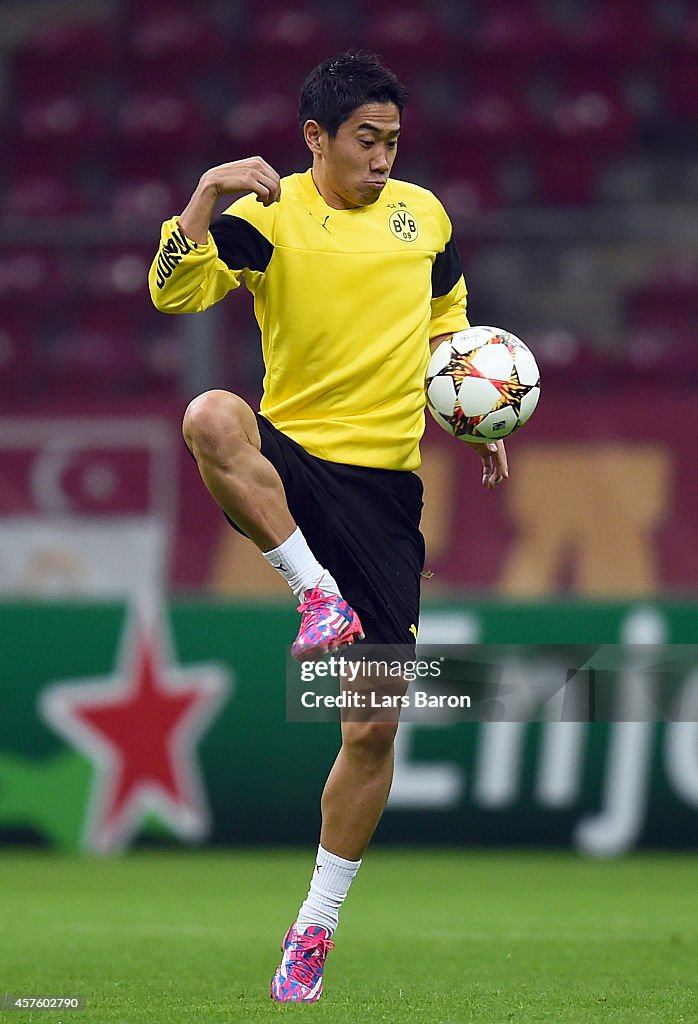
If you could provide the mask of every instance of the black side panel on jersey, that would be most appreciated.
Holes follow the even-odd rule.
[[[452,235],[443,252],[437,254],[432,270],[432,296],[436,298],[448,295],[462,275],[462,269],[459,254]]]
[[[217,247],[219,258],[232,270],[248,269],[254,271],[265,272],[273,252],[273,245],[251,224],[242,218],[225,213],[211,224],[210,230]]]

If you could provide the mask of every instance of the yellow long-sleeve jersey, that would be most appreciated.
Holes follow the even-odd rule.
[[[432,192],[406,182],[391,179],[374,205],[339,211],[326,205],[309,172],[282,178],[280,202],[264,208],[251,194],[240,198],[212,224],[206,244],[196,244],[184,236],[175,217],[163,225],[160,248],[149,271],[149,289],[157,309],[181,314],[206,309],[244,282],[254,296],[255,314],[261,330],[265,375],[260,413],[314,456],[330,461],[387,469],[412,470],[420,464],[419,443],[424,427],[424,381],[431,337],[467,328],[465,285],[448,215]]]

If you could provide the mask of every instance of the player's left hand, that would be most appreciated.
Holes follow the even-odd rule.
[[[476,449],[483,462],[482,485],[488,489],[493,489],[508,478],[508,465],[504,442],[501,440],[475,445]]]

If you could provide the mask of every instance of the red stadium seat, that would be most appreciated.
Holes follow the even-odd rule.
[[[624,152],[633,140],[634,126],[631,113],[619,94],[595,88],[584,88],[567,92],[553,109],[549,127],[554,137],[601,148],[606,152]]]
[[[698,382],[698,345],[677,326],[665,321],[657,324],[650,324],[627,335],[623,349],[614,355],[611,365],[612,380],[618,385],[630,385],[645,384],[655,389],[660,381],[662,387],[694,387]]]
[[[507,92],[487,91],[471,96],[454,112],[444,129],[443,149],[448,148],[449,140],[451,145],[471,147],[475,152],[485,152],[490,160],[496,160],[521,147],[531,139],[535,126],[530,110],[522,99]]]
[[[58,334],[51,346],[49,379],[52,387],[68,393],[75,386],[80,390],[105,395],[124,389],[134,394],[175,394],[180,386],[186,358],[186,346],[180,318],[159,313],[151,303],[145,281],[152,254],[144,250],[121,248],[112,252],[106,251],[93,262],[87,283],[87,295],[81,300],[78,312]]]
[[[15,181],[10,183],[2,198],[0,209],[2,215],[10,217],[49,217],[72,216],[83,213],[89,208],[84,196],[63,177],[56,175],[36,173],[30,173],[18,177]]]
[[[93,154],[95,149],[104,145],[107,135],[106,121],[102,114],[79,95],[57,95],[32,101],[20,109],[17,120],[17,138],[24,151],[24,158],[27,162],[32,155],[34,168],[38,171],[53,159],[67,165],[72,165],[77,157]]]
[[[585,17],[569,21],[560,27],[557,34],[554,61],[560,80],[568,87],[576,87],[585,83],[589,74],[605,74],[607,83],[619,83],[622,75],[633,69],[643,69],[653,55],[653,33],[648,11],[643,11],[640,4],[628,5],[601,4]]]
[[[290,94],[281,92],[267,92],[237,102],[223,115],[220,146],[220,160],[233,160],[260,154],[282,174],[297,170],[307,151],[296,118],[296,103]]]
[[[293,96],[297,91],[311,68],[337,51],[339,47],[338,37],[331,23],[317,16],[306,6],[280,5],[263,9],[258,13],[250,27],[250,36],[247,47],[243,79],[246,92],[250,95],[260,89],[269,90],[270,85]]]
[[[387,66],[405,82],[413,81],[415,76],[427,72],[442,72],[450,68],[453,51],[452,39],[438,20],[437,11],[415,6],[395,6],[374,10],[362,36],[362,43],[368,48],[378,53]]]
[[[84,311],[97,320],[111,311],[123,325],[133,325],[144,312],[153,309],[147,287],[147,275],[156,249],[156,237],[151,246],[110,246],[91,255],[82,285],[80,303]]]
[[[635,126],[629,110],[615,94],[594,90],[583,90],[565,95],[553,107],[539,128],[539,140],[533,152],[533,157],[540,198],[545,202],[564,205],[586,205],[595,198],[603,165],[610,157],[629,151],[634,142]]]
[[[496,176],[488,170],[476,170],[470,161],[464,160],[460,174],[442,181],[436,191],[452,221],[462,221],[479,212],[495,209],[501,206],[501,195]]]
[[[639,331],[650,329],[657,331],[675,331],[685,342],[692,342],[698,334],[698,262],[693,258],[660,267],[626,293],[625,300],[626,319],[630,330]]]
[[[106,395],[138,390],[141,365],[138,336],[129,321],[122,322],[111,309],[101,312],[88,308],[80,310],[74,318],[51,336],[50,344],[45,351],[47,381],[52,391],[66,396],[79,394]]]
[[[683,123],[680,128],[692,128],[698,118],[698,11],[692,10],[688,4],[683,20],[674,22],[663,40],[659,72],[657,76],[657,80],[665,106],[669,113]]]
[[[13,81],[18,95],[24,102],[64,94],[75,94],[92,82],[116,71],[118,34],[113,22],[102,20],[48,21],[16,49],[12,61]]]
[[[698,119],[698,47],[695,54],[689,53],[684,49],[677,48],[666,62],[666,66],[663,75],[662,90],[668,109],[677,117],[692,127]]]
[[[523,58],[529,61],[536,61],[544,58],[550,54],[553,42],[553,37],[550,24],[539,16],[534,5],[515,2],[484,3],[480,21],[473,35],[473,42],[477,49],[489,58],[498,59],[512,59]]]
[[[121,105],[117,115],[117,126],[121,143],[130,147],[150,146],[157,148],[163,145],[169,149],[173,143],[178,143],[180,148],[203,145],[209,137],[210,127],[208,114],[200,106],[190,100],[166,92],[158,94],[134,94]]]
[[[133,22],[127,34],[125,52],[125,77],[132,91],[148,91],[162,94],[173,88],[178,90],[204,75],[216,73],[224,58],[224,36],[218,26],[192,9],[170,6],[152,10],[149,6],[146,13]]]
[[[650,286],[654,289],[659,289],[676,302],[689,304],[694,308],[698,308],[698,259],[691,257],[689,258],[672,260],[669,264],[662,264],[650,278]]]
[[[189,10],[164,7],[157,11],[148,11],[143,18],[132,24],[127,40],[127,48],[134,56],[145,61],[184,61],[195,67],[205,67],[220,57],[223,48],[221,30],[211,21]]]
[[[686,55],[691,55],[698,58],[698,11],[688,5],[688,15],[685,21],[681,26],[678,34],[677,43],[683,50]]]
[[[542,19],[536,7],[524,3],[483,3],[480,17],[473,31],[463,39],[462,57],[455,69],[459,88],[471,90],[492,90],[520,95],[532,73],[546,64],[554,51],[554,33],[549,23]]]
[[[559,327],[540,332],[526,332],[526,338],[535,354],[541,375],[542,387],[557,391],[568,389],[575,392],[597,387],[610,381],[610,364],[608,355],[597,350],[588,339],[567,328]]]
[[[50,306],[68,287],[69,279],[65,266],[57,257],[56,250],[49,248],[20,246],[1,252],[0,257],[0,305],[4,310],[10,307],[27,309],[35,312],[45,306]]]
[[[188,159],[193,159],[200,165],[205,165],[212,146],[214,136],[209,115],[201,105],[189,99],[163,93],[158,95],[134,94],[123,102],[117,114],[117,141],[119,148],[116,163],[122,175],[135,176],[161,175],[163,166],[169,168]]]
[[[604,163],[599,154],[575,143],[554,142],[547,145],[539,145],[532,160],[537,198],[541,203],[564,206],[588,206],[595,198],[599,185]]]
[[[182,211],[188,199],[184,191],[168,179],[160,177],[147,176],[128,179],[118,182],[112,194],[111,212],[116,219],[125,221],[146,220],[162,221]]]
[[[186,343],[179,318],[158,313],[152,306],[137,323],[142,365],[140,372],[139,385],[147,394],[176,394],[180,391],[186,364]]]
[[[246,290],[239,290],[219,306],[219,316],[217,324],[217,336],[219,344],[221,380],[224,386],[238,392],[254,394],[258,392],[264,372],[261,353],[259,329],[254,317],[252,297]]]
[[[0,321],[0,393],[8,397],[18,393],[24,396],[40,389],[41,366],[37,358],[35,339],[37,326],[36,319],[25,306],[12,308],[4,305],[2,317]]]
[[[96,295],[103,295],[110,300],[121,295],[129,297],[144,291],[146,275],[155,253],[157,240],[153,240],[152,245],[125,245],[109,246],[92,254],[90,262],[90,270],[85,283],[89,292]]]
[[[159,16],[166,17],[174,12],[201,17],[201,7],[211,7],[210,3],[203,3],[199,0],[149,0],[147,7],[147,18],[153,18]],[[144,18],[144,5],[142,0],[120,0],[119,7],[125,24],[130,25]]]

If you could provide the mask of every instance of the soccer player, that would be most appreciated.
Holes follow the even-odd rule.
[[[231,523],[247,535],[286,581],[300,602],[301,624],[291,652],[302,661],[357,643],[413,646],[417,629],[424,544],[419,529],[423,488],[416,474],[425,410],[424,378],[431,346],[467,325],[465,284],[449,218],[433,193],[391,177],[407,94],[400,82],[369,52],[349,52],[321,63],[307,78],[300,94],[299,122],[313,162],[309,170],[283,178],[259,155],[221,165],[204,172],[183,214],[163,224],[161,243],[148,279],[156,308],[173,314],[204,310],[244,283],[253,294],[265,365],[264,391],[259,414],[228,390],[212,390],[194,399],[186,410],[182,431],[205,484]],[[385,805],[392,780],[395,723],[343,721],[341,748],[323,790],[320,844],[308,895],[282,943],[283,959],[272,980],[271,995],[277,1002],[316,1001],[321,995],[324,964],[341,907]],[[508,476],[504,445],[500,442],[475,447],[482,458],[482,485],[493,488]],[[247,192],[211,223],[218,198]]]

